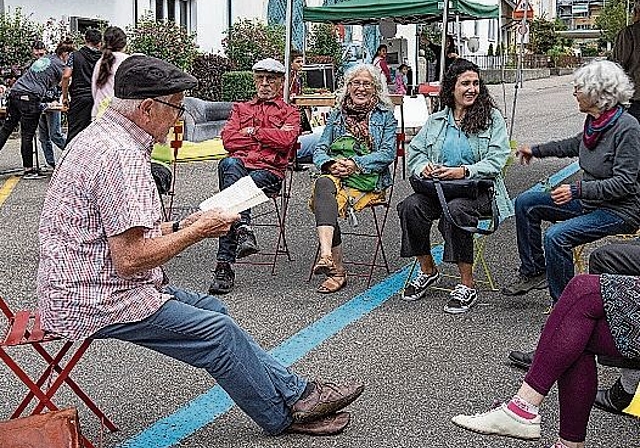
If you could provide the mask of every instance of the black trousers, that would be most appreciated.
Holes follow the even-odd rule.
[[[40,103],[40,99],[34,96],[15,93],[9,95],[9,101],[7,109],[7,117],[0,131],[0,149],[4,146],[9,137],[20,122],[21,128],[21,154],[24,168],[33,168],[33,154],[34,150],[33,143],[41,114]]]
[[[597,249],[590,254],[589,261],[589,272],[592,274],[614,274],[640,276],[640,243],[635,242],[626,244],[610,244]]]
[[[340,228],[338,224],[338,206],[336,198],[337,190],[334,182],[330,179],[326,177],[320,177],[316,180],[313,193],[314,197],[313,201],[314,205],[314,214],[316,222],[316,226],[333,226],[334,230],[332,243],[332,247],[338,247],[342,242]]]
[[[397,207],[402,231],[400,254],[403,257],[423,256],[431,253],[431,241],[430,237],[431,229],[434,220],[439,219],[438,228],[444,239],[444,246],[443,261],[454,263],[462,262],[472,264],[474,257],[473,234],[460,229],[451,223],[442,216],[442,209],[437,197],[414,193],[399,203]],[[488,192],[480,195],[477,199],[461,198],[454,199],[448,202],[449,210],[454,221],[463,226],[477,226],[480,217],[491,215],[491,199]]]
[[[71,142],[74,137],[88,126],[91,122],[91,112],[94,104],[92,96],[84,97],[86,96],[77,96],[71,98],[67,115],[68,124],[67,145]]]

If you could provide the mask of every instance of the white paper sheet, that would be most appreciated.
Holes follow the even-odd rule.
[[[240,213],[240,212],[256,206],[264,202],[268,201],[268,198],[261,189],[258,188],[253,180],[250,176],[245,176],[237,181],[229,187],[219,192],[202,202],[199,206],[201,210],[206,211],[216,208],[234,213]]]

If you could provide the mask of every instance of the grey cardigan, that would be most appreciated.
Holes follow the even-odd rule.
[[[536,157],[577,157],[583,173],[579,189],[580,193],[579,198],[587,212],[598,208],[609,210],[622,218],[628,223],[636,227],[640,227],[640,125],[634,117],[625,112],[610,129],[605,132],[594,149],[588,149],[583,142],[581,133],[566,139],[532,146],[532,154]]]

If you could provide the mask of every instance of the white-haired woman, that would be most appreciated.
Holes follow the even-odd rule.
[[[567,139],[533,146],[525,145],[518,150],[522,164],[529,164],[532,158],[555,157],[577,157],[583,173],[581,180],[556,187],[550,192],[528,192],[520,195],[515,203],[518,250],[521,262],[517,279],[501,291],[507,295],[523,294],[533,289],[545,289],[547,280],[553,305],[575,273],[571,248],[614,234],[635,232],[640,225],[640,190],[639,186],[640,146],[640,126],[637,120],[626,112],[623,106],[628,103],[633,93],[633,84],[618,64],[600,59],[580,68],[574,74],[574,94],[581,112],[586,114],[583,132]],[[543,247],[541,224],[543,220],[555,223],[546,230]]]
[[[327,120],[326,127],[314,151],[313,162],[323,173],[315,182],[311,202],[311,207],[315,216],[320,246],[319,258],[314,267],[314,273],[327,276],[317,290],[322,293],[333,293],[346,285],[347,276],[343,261],[343,251],[338,217],[346,218],[350,208],[357,211],[372,203],[384,201],[385,191],[393,182],[389,166],[395,159],[397,122],[394,116],[393,105],[377,68],[366,63],[356,66],[345,74],[343,87],[338,93],[336,106]]]

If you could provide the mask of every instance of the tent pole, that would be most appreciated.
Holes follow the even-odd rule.
[[[291,64],[291,51],[292,29],[293,4],[293,0],[287,0],[286,19],[285,53],[284,63],[285,69],[285,80],[283,98],[286,103],[290,103],[290,94],[291,72],[290,68]]]
[[[445,58],[447,49],[446,48],[447,28],[448,20],[449,0],[443,0],[443,23],[441,41],[440,67],[439,78],[441,84],[444,78],[445,66]]]
[[[415,56],[415,68],[413,80],[414,90],[414,94],[418,94],[419,80],[419,55],[420,47],[421,25],[416,23],[416,33]]]

